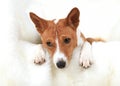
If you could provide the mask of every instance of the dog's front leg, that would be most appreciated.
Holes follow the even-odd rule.
[[[79,61],[80,65],[84,68],[88,68],[92,65],[93,61],[92,47],[92,45],[87,41],[85,41],[81,48],[80,54],[80,58]]]
[[[46,54],[42,46],[42,44],[34,44],[24,41],[20,41],[20,49],[22,53],[22,55],[24,55],[25,56],[28,63],[32,63],[33,65],[33,63],[41,65],[41,64],[45,63],[47,58],[46,59]]]
[[[35,51],[35,55],[34,62],[35,64],[40,65],[46,62],[46,58],[44,48],[43,50],[42,44],[38,44],[40,45],[37,45],[37,47]]]

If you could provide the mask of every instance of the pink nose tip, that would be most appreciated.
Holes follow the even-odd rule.
[[[57,67],[61,69],[65,67],[66,66],[66,62],[62,60],[63,61],[60,61],[56,63]]]

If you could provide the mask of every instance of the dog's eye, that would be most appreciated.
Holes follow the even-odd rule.
[[[64,41],[64,43],[68,44],[69,42],[70,44],[71,39],[69,38],[65,38]]]
[[[52,47],[54,45],[49,41],[45,43],[48,45],[46,46]]]

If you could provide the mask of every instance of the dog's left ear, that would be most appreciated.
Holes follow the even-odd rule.
[[[75,8],[72,9],[68,15],[66,19],[67,19],[67,25],[68,25],[74,29],[76,30],[77,26],[78,28],[79,22],[79,17],[80,13],[79,9],[75,7]]]

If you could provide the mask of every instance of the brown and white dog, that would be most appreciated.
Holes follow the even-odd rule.
[[[39,17],[33,13],[30,13],[30,16],[36,27],[38,32],[40,33],[44,49],[47,51],[48,51],[49,56],[51,57],[54,64],[51,68],[52,70],[52,78],[53,82],[51,81],[53,85],[52,86],[99,86],[118,86],[120,85],[119,81],[120,83],[119,75],[120,77],[120,70],[118,67],[119,64],[120,66],[119,59],[120,55],[118,51],[120,51],[120,43],[118,42],[108,43],[104,43],[98,42],[97,44],[97,41],[101,41],[101,39],[95,39],[97,40],[90,38],[85,38],[83,34],[82,33],[77,31],[77,28],[79,24],[79,17],[80,13],[78,9],[77,8],[73,8],[65,19],[61,19],[56,23],[54,23],[54,20],[50,21],[51,20],[46,20]],[[39,57],[35,59],[35,63],[39,64],[44,63],[45,60],[42,60],[46,58],[45,57],[41,58],[42,57]],[[84,68],[88,68],[92,63],[94,64],[89,68],[90,69],[84,70]],[[78,66],[81,65],[82,67]]]
[[[37,58],[37,57],[41,56],[43,57],[45,56],[38,52],[42,52],[40,49],[41,47],[30,43],[39,43],[39,36],[33,25],[29,19],[29,15],[28,17],[29,12],[33,12],[40,16],[40,17],[45,18],[50,20],[56,18],[58,19],[61,18],[67,14],[66,12],[72,8],[72,7],[76,6],[81,9],[80,28],[78,27],[85,35],[85,37],[90,37],[88,36],[97,37],[101,37],[106,38],[106,36],[110,39],[116,40],[120,40],[119,34],[120,30],[118,26],[120,21],[119,17],[120,11],[118,11],[120,7],[119,3],[114,0],[111,0],[116,3],[110,3],[109,4],[107,0],[102,1],[102,2],[78,0],[55,0],[51,1],[51,0],[47,1],[47,2],[43,0],[25,0],[21,2],[21,0],[4,0],[0,3],[2,13],[0,14],[1,21],[0,19],[1,23],[0,27],[5,29],[1,29],[0,37],[1,37],[0,49],[2,53],[0,53],[1,60],[0,61],[0,86],[49,86],[51,81],[50,74],[49,76],[50,70],[50,64],[46,64],[46,63],[40,66],[36,66],[33,62],[33,58],[40,59],[43,63],[45,59]],[[98,83],[97,81],[99,77],[102,77],[106,74],[102,75],[101,72],[106,71],[106,68],[107,63],[105,63],[106,57],[114,56],[112,57],[114,57],[113,61],[116,60],[117,66],[109,66],[110,70],[106,72],[108,72],[112,71],[111,74],[115,74],[117,70],[113,70],[111,68],[119,70],[119,59],[116,59],[118,56],[117,52],[119,52],[117,43],[116,46],[118,48],[113,48],[111,44],[109,48],[110,49],[104,48],[103,44],[101,47],[98,43],[99,46],[96,46],[96,51],[92,48],[95,52],[93,55],[97,52],[97,58],[101,57],[101,60],[94,61],[94,64],[91,66],[94,67],[95,63],[99,64],[99,66],[98,66],[91,71],[92,75],[88,72],[87,73],[83,75],[84,74],[80,71],[79,73],[75,72],[80,70],[80,66],[78,65],[78,69],[76,65],[76,64],[80,64],[79,63],[80,58],[79,54],[75,55],[76,61],[73,60],[75,56],[72,56],[71,60],[68,67],[74,67],[73,70],[67,72],[67,73],[69,77],[74,74],[75,75],[77,76],[82,80],[78,82],[80,83],[89,84],[86,86],[92,86],[94,85],[90,83]],[[115,76],[113,81],[115,81],[120,80],[119,77],[119,73]],[[58,81],[61,81],[60,85],[63,81],[65,82],[64,76],[59,76],[62,78]],[[67,67],[60,70],[55,74],[59,74],[60,71],[63,71],[67,69]],[[26,64],[26,58],[27,56],[30,62],[31,63]],[[101,85],[105,81],[103,77],[103,82],[99,82],[99,85],[95,85],[97,86]],[[109,80],[110,81],[111,76],[108,76]],[[78,52],[79,53],[80,49],[78,49],[76,53]],[[72,79],[76,79],[73,77],[69,78]],[[3,7],[5,11],[2,11]],[[23,41],[27,41],[29,43],[27,43]],[[89,71],[90,67],[89,69],[84,71],[88,71]],[[79,76],[80,73],[83,76]],[[97,77],[94,80],[93,77]],[[83,79],[85,79],[85,82],[83,82]],[[37,49],[38,51],[37,53],[36,51]],[[105,2],[104,4],[102,3]],[[87,54],[89,53],[84,53]],[[109,58],[108,61],[110,60]],[[29,69],[28,67],[29,64]]]
[[[81,47],[81,48],[78,52],[80,53],[79,57],[80,57],[79,61],[80,65],[81,65],[86,68],[90,66],[92,63],[92,55],[91,46],[90,42],[92,41],[87,41],[87,40],[81,32],[77,32],[77,28],[79,24],[79,17],[80,13],[78,9],[77,8],[73,8],[70,12],[66,18],[62,19],[61,19],[56,23],[55,24],[54,20],[46,20],[37,16],[37,15],[31,12],[30,14],[30,18],[31,18],[36,27],[38,32],[40,33],[42,42],[43,43],[43,47],[47,50],[50,55],[50,57],[52,57],[54,65],[58,68],[63,68],[67,67],[71,60],[71,58],[73,51],[76,47]],[[42,62],[40,60],[40,62],[35,60],[35,62],[40,63]],[[87,54],[85,53],[88,52]]]

